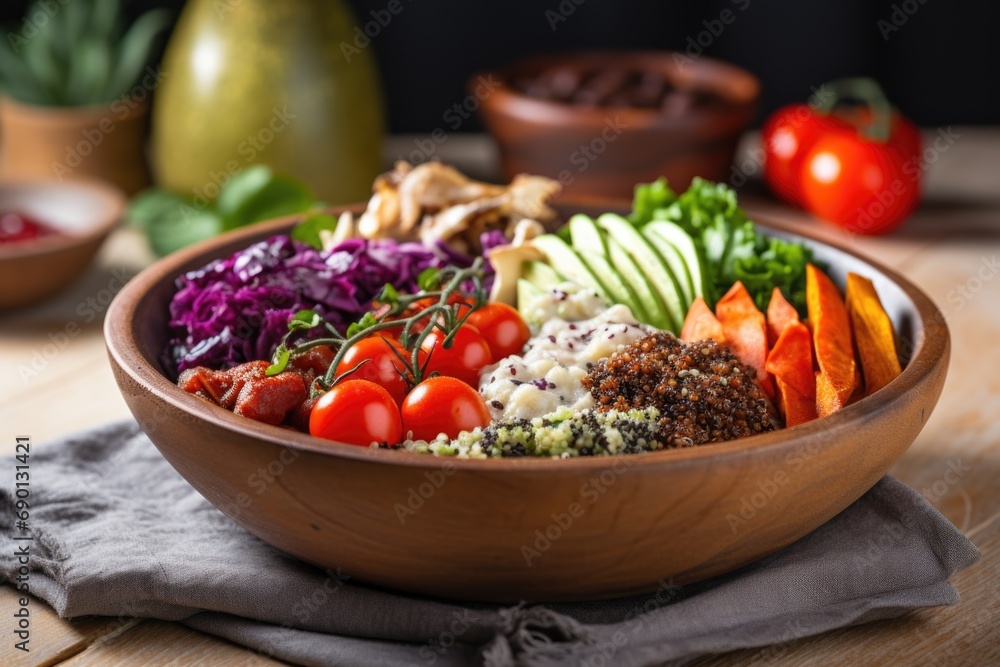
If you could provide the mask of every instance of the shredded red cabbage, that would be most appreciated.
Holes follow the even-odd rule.
[[[276,236],[177,278],[177,291],[169,306],[171,335],[163,360],[169,372],[176,373],[198,366],[223,370],[251,360],[269,359],[286,331],[289,319],[298,309],[313,308],[341,331],[371,309],[373,299],[387,282],[392,284],[401,292],[418,292],[417,278],[423,270],[451,265],[465,269],[473,260],[454,252],[413,242],[401,243],[390,240],[350,239],[325,252],[284,236]],[[492,246],[497,244],[497,238],[484,239]]]

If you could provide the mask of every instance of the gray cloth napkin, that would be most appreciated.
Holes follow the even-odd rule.
[[[594,603],[504,607],[440,602],[372,588],[350,578],[350,573],[325,571],[300,562],[252,536],[211,506],[170,467],[134,422],[109,425],[50,444],[31,455],[30,589],[64,616],[103,615],[179,620],[190,627],[232,640],[265,655],[305,665],[604,665],[640,666],[686,661],[696,656],[788,641],[849,625],[898,616],[918,607],[957,603],[959,595],[946,579],[979,558],[978,550],[916,492],[887,477],[844,512],[807,537],[780,552],[730,575],[676,589],[664,583],[656,594]],[[0,525],[4,555],[23,544],[12,519]],[[0,496],[5,518],[14,515],[13,484],[4,484]],[[18,575],[15,559],[3,558],[0,578],[11,581]]]

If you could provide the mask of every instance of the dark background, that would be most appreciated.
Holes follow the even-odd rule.
[[[442,125],[442,113],[465,96],[464,81],[473,72],[536,53],[595,48],[645,48],[682,50],[728,7],[737,16],[704,51],[708,55],[732,61],[754,72],[763,82],[762,116],[782,104],[807,98],[811,87],[841,76],[870,75],[881,81],[894,103],[921,125],[1000,124],[1000,3],[988,0],[687,0],[400,0],[405,8],[372,40],[388,102],[392,132],[428,132]],[[348,0],[361,24],[371,19],[370,11],[384,10],[388,0]],[[5,0],[0,8],[0,22],[18,24],[29,2]],[[167,6],[180,10],[183,0],[135,0],[128,5],[131,14],[152,6]],[[558,13],[561,7],[573,10],[553,27],[545,10]],[[461,130],[478,130],[478,125],[466,122]]]

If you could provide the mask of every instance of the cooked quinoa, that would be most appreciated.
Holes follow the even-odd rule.
[[[661,417],[655,408],[638,410],[597,412],[589,409],[578,412],[565,407],[544,416],[531,419],[517,419],[462,433],[455,440],[439,439],[432,441],[407,441],[398,447],[412,452],[462,458],[537,457],[566,458],[581,456],[605,456],[653,451],[676,445],[665,445],[658,439]]]
[[[755,380],[755,370],[742,363],[724,346],[712,340],[684,343],[668,332],[656,332],[630,343],[597,364],[582,381],[596,401],[596,410],[618,412],[641,408],[655,408],[660,416],[658,439],[673,446],[688,446],[720,442],[774,430],[776,425],[770,403]]]

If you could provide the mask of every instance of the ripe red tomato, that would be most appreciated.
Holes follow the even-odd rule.
[[[807,150],[831,123],[827,117],[818,114],[807,104],[793,104],[780,109],[770,116],[762,127],[761,138],[765,157],[764,164],[764,180],[774,193],[789,203],[801,204],[802,200],[799,182],[802,161]]]
[[[771,116],[762,129],[765,159],[765,181],[778,196],[838,225],[853,233],[882,234],[897,228],[918,203],[920,196],[921,163],[921,141],[918,128],[893,109],[879,85],[870,79],[842,79],[822,86],[809,105],[799,104],[783,108]]]
[[[415,387],[405,399],[402,408],[402,414],[404,434],[412,432],[412,438],[416,440],[432,440],[443,432],[448,438],[456,438],[460,432],[488,426],[491,421],[490,413],[481,395],[466,383],[456,378],[441,376],[426,380]]]
[[[402,361],[397,354],[402,355],[403,359],[409,359],[411,355],[397,340],[383,337],[379,334],[375,334],[370,337],[362,339],[350,347],[339,364],[336,372],[338,376],[356,367],[364,362],[358,370],[344,380],[368,380],[385,388],[397,403],[401,404],[410,389],[409,374],[409,366]]]
[[[492,354],[488,344],[477,328],[464,323],[457,331],[448,348],[442,345],[445,336],[440,329],[435,328],[422,342],[421,348],[430,354],[426,369],[428,374],[436,372],[443,376],[456,378],[478,389],[480,371],[492,362]]]
[[[477,328],[486,341],[492,353],[491,361],[495,363],[508,356],[521,353],[530,336],[530,331],[527,325],[515,309],[504,303],[490,303],[475,311],[467,318],[466,323]]]
[[[346,380],[336,385],[320,397],[313,408],[309,421],[309,432],[313,436],[359,446],[367,446],[374,442],[396,444],[402,441],[402,424],[399,406],[386,389],[376,383],[365,380]]]
[[[852,130],[829,133],[815,141],[804,158],[800,180],[803,203],[809,211],[854,233],[871,235],[887,233],[899,227],[920,200],[920,176],[919,163],[913,161],[912,148],[913,134],[898,135],[888,142],[873,141],[859,135]]]

